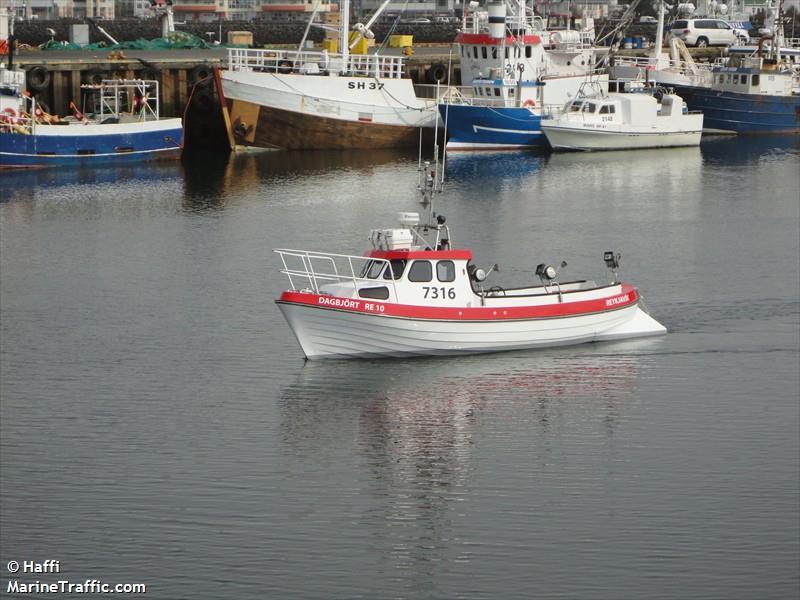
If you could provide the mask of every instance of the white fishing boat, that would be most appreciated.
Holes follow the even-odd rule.
[[[703,128],[703,115],[699,113],[690,113],[681,97],[674,94],[663,94],[659,102],[653,95],[645,93],[611,93],[592,96],[580,96],[568,102],[561,112],[541,121],[541,128],[552,148],[558,150],[615,150],[695,146],[699,145]]]
[[[664,334],[667,330],[645,311],[639,291],[632,285],[618,281],[619,254],[607,251],[603,257],[610,275],[607,284],[584,279],[561,282],[561,273],[566,261],[557,266],[540,263],[530,274],[531,280],[516,288],[485,284],[488,272],[473,265],[471,250],[453,247],[453,237],[443,215],[434,214],[431,201],[428,218],[421,223],[419,213],[400,212],[398,227],[371,230],[371,247],[362,256],[287,249],[275,249],[282,261],[282,272],[288,276],[290,286],[276,302],[308,359],[426,355],[450,355],[548,347]],[[431,200],[430,183],[436,179],[426,171],[423,200]],[[495,264],[488,273],[499,269]]]
[[[349,0],[342,0],[339,53],[311,50],[229,49],[227,69],[221,72],[221,84],[229,107],[232,132],[238,144],[266,148],[306,149],[386,148],[417,145],[419,127],[432,127],[436,117],[436,100],[417,97],[412,80],[404,76],[404,57],[373,54],[355,54],[350,51],[360,36],[372,36],[370,28],[380,10],[365,24],[356,24],[358,35],[355,42],[350,39]]]

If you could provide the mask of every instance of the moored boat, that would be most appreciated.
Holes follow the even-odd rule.
[[[682,98],[674,94],[664,94],[659,101],[648,93],[606,94],[600,93],[594,96],[580,96],[568,102],[560,113],[542,121],[541,126],[552,148],[559,150],[615,150],[694,146],[699,145],[703,128],[703,114],[688,112]]]
[[[531,15],[524,1],[506,2],[496,0],[489,3],[486,19],[474,18],[456,38],[461,63],[462,83],[470,86],[457,92],[449,91],[439,104],[439,112],[447,124],[447,150],[495,150],[547,146],[540,124],[542,116],[551,106],[558,107],[575,95],[583,84],[589,79],[607,87],[608,76],[593,72],[599,50],[592,47],[593,32],[572,30],[547,32],[541,18]]]
[[[784,67],[772,60],[757,56],[740,59],[732,57],[729,66],[718,66],[711,69],[711,86],[676,85],[675,89],[685,100],[691,110],[702,111],[705,117],[704,130],[711,132],[749,134],[800,133],[800,76],[793,69]]]
[[[420,127],[433,127],[436,116],[436,101],[417,96],[412,79],[405,77],[403,57],[378,54],[356,54],[350,51],[360,38],[374,35],[369,28],[389,1],[384,3],[366,24],[357,24],[356,41],[350,40],[350,0],[342,0],[340,13],[339,54],[325,50],[229,49],[227,68],[220,73],[222,91],[229,108],[232,134],[238,145],[280,149],[366,149],[414,146],[418,141]]]
[[[399,227],[371,231],[372,247],[361,256],[285,249],[276,249],[291,285],[276,302],[308,359],[468,354],[547,347],[663,334],[667,330],[645,311],[637,287],[618,281],[619,255],[608,251],[603,257],[611,275],[609,283],[599,284],[587,279],[560,283],[560,272],[566,262],[557,267],[541,263],[531,275],[540,281],[512,288],[486,285],[487,272],[473,265],[471,250],[453,248],[453,238],[443,215],[433,215],[432,204],[429,218],[422,223],[418,213],[399,213]]]
[[[84,113],[74,106],[73,115],[63,118],[51,115],[42,110],[33,97],[24,93],[25,72],[0,68],[1,91],[0,96],[0,168],[29,168],[71,165],[92,165],[106,163],[178,158],[183,149],[183,126],[180,118],[159,118],[158,82],[141,80],[107,80],[98,85],[81,86],[96,103],[96,111]]]

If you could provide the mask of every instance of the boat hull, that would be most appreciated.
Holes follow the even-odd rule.
[[[315,76],[311,75],[243,72],[223,72],[222,83],[229,110],[234,136],[238,144],[263,148],[313,150],[413,147],[419,143],[419,127],[433,127],[435,121],[435,102],[416,99],[411,80],[401,79],[380,80],[364,78]]]
[[[542,128],[551,147],[560,150],[615,150],[699,146],[701,138],[702,128],[693,131],[671,132],[640,132],[587,129],[565,125],[547,125],[546,121]]]
[[[440,104],[439,109],[442,122],[447,121],[447,150],[492,150],[515,149],[530,147],[547,147],[547,142],[540,127],[541,115],[539,111],[523,107],[495,107],[453,104]]]
[[[617,309],[553,318],[492,320],[457,320],[411,318],[318,306],[312,303],[299,303],[279,300],[278,305],[308,359],[471,354],[561,346],[597,341],[606,341],[664,334],[666,329],[641,309],[637,301]]]
[[[53,166],[73,166],[178,158],[182,152],[183,142],[183,129],[180,119],[165,119],[157,121],[109,124],[38,125],[34,134],[27,134],[4,131],[0,132],[0,168],[33,168]]]
[[[800,96],[779,96],[747,94],[690,86],[676,86],[674,91],[685,100],[689,109],[693,111],[702,111],[704,118],[704,128],[709,131],[726,132],[741,134],[800,134]]]

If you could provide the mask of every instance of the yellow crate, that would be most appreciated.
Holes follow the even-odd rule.
[[[408,47],[413,45],[413,35],[389,35],[389,47],[394,48],[399,48]]]
[[[323,50],[326,50],[331,53],[338,53],[338,39],[324,39],[322,42],[322,46]]]
[[[253,47],[253,33],[249,31],[228,31],[227,34],[227,43],[230,45],[244,45],[249,47]]]

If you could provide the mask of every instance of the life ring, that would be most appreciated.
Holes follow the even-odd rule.
[[[531,99],[524,100],[523,107],[530,108],[534,108],[536,105],[535,101]]]
[[[34,67],[27,71],[26,76],[27,87],[35,91],[43,91],[48,87],[51,79],[51,73],[43,66],[39,65]]]
[[[294,66],[292,62],[284,59],[279,61],[277,65],[277,69],[279,73],[286,74],[293,72]]]
[[[198,85],[203,86],[209,86],[211,83],[211,78],[213,74],[213,68],[206,64],[201,64],[196,66],[190,71],[188,79],[190,86]]]
[[[11,107],[6,107],[0,115],[0,121],[8,124],[11,126],[17,125],[20,121],[18,117],[17,112]]]
[[[443,64],[438,62],[432,64],[430,68],[426,72],[426,78],[430,84],[441,83],[447,79],[447,67]]]

